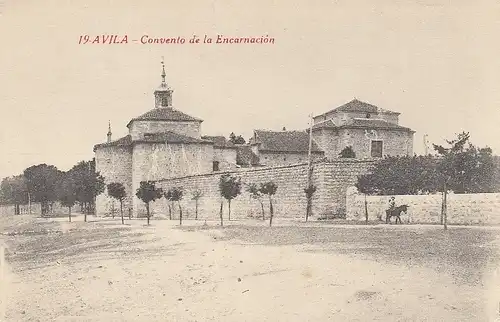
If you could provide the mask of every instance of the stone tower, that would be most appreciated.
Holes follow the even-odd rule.
[[[155,108],[172,108],[172,95],[173,91],[168,85],[165,80],[166,76],[165,68],[163,60],[162,61],[162,71],[161,78],[162,76],[162,81],[159,87],[155,90],[154,94],[155,98]]]

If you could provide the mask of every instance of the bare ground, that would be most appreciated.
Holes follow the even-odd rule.
[[[446,232],[437,226],[334,226],[279,223],[271,229],[260,222],[233,222],[222,230],[214,221],[203,227],[200,222],[186,221],[182,229],[177,228],[178,222],[154,220],[149,228],[144,225],[146,221],[133,220],[122,226],[118,219],[83,223],[80,216],[72,224],[63,219],[38,219],[26,216],[0,218],[8,265],[1,283],[2,297],[6,303],[5,321],[493,321],[497,314],[500,297],[497,265],[500,230],[495,228],[452,227]]]

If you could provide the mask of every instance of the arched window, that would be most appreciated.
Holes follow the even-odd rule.
[[[162,97],[162,101],[161,105],[164,106],[168,106],[168,98],[166,97]]]

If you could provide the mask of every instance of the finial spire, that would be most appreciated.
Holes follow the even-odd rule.
[[[108,128],[107,139],[107,143],[110,143],[112,140],[112,135],[111,128],[110,119],[108,122]]]
[[[162,81],[162,86],[166,86],[166,81],[165,79],[166,75],[164,62],[164,58],[162,55],[161,65],[162,63],[162,75],[161,73]]]
[[[171,108],[172,106],[172,95],[173,91],[167,83],[166,80],[166,74],[165,69],[164,58],[162,55],[161,60],[162,68],[162,74],[161,72],[162,81],[160,85],[155,91],[154,93],[155,97],[155,107],[158,108]]]

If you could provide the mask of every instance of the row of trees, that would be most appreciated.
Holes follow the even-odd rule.
[[[145,203],[147,222],[149,226],[150,216],[151,218],[150,203],[162,198],[163,197],[168,201],[169,217],[172,220],[172,213],[176,202],[179,210],[179,222],[182,226],[182,209],[180,201],[183,199],[184,192],[182,187],[174,187],[165,192],[160,188],[156,187],[154,182],[150,181],[142,181],[136,192],[136,196]],[[227,174],[220,177],[219,190],[222,199],[219,212],[221,225],[223,227],[223,210],[224,200],[226,200],[228,207],[228,219],[231,220],[231,201],[242,193],[242,184],[240,178],[231,176]],[[265,220],[265,215],[263,201],[264,196],[268,196],[270,211],[269,223],[271,227],[274,215],[274,211],[272,199],[278,188],[274,182],[270,181],[259,186],[255,184],[249,184],[247,190],[253,198],[260,202],[262,210],[262,219]],[[123,224],[123,217],[122,204],[125,197],[125,191],[123,187],[120,183],[113,183],[108,186],[108,194],[112,197],[120,201],[122,217]],[[196,189],[192,194],[192,198],[195,202],[195,219],[198,219],[198,204],[199,200],[202,196],[202,192]]]
[[[500,188],[496,183],[499,170],[496,165],[495,159],[490,148],[479,148],[470,143],[470,134],[463,132],[452,140],[447,140],[447,146],[433,145],[436,155],[405,157],[388,157],[380,161],[372,170],[370,174],[360,176],[356,185],[359,191],[366,194],[379,195],[403,195],[428,194],[441,192],[443,196],[442,211],[442,221],[446,229],[447,197],[449,191],[459,194],[470,193],[480,193],[499,192]]]
[[[53,202],[59,201],[63,206],[68,207],[69,221],[71,221],[72,208],[79,203],[84,216],[84,221],[88,221],[86,215],[95,211],[95,198],[105,190],[104,177],[95,171],[95,161],[81,161],[66,172],[58,170],[55,166],[43,164],[29,167],[20,175],[3,179],[0,186],[0,203],[15,205],[15,214],[20,214],[19,206],[34,202],[41,203],[42,216],[47,214]],[[145,203],[147,215],[148,225],[151,218],[150,203],[163,197],[168,200],[169,216],[171,220],[175,205],[178,207],[180,224],[182,224],[182,209],[180,201],[184,198],[184,192],[182,187],[174,187],[165,192],[151,181],[144,181],[134,194]],[[252,198],[258,201],[261,206],[262,219],[265,220],[264,201],[267,197],[269,204],[269,223],[271,227],[274,216],[273,196],[276,194],[278,187],[273,181],[260,184],[248,184],[246,189]],[[240,178],[227,175],[222,175],[219,182],[219,192],[228,205],[228,219],[231,220],[231,201],[242,193],[242,184]],[[107,185],[107,192],[109,196],[117,200],[120,204],[121,220],[124,224],[124,215],[123,208],[124,202],[127,197],[126,189],[122,183],[114,182]],[[198,219],[198,208],[199,200],[203,195],[200,190],[194,190],[191,199],[195,201],[195,219]],[[220,213],[221,226],[223,224],[223,202],[221,202]],[[313,194],[306,191],[308,201]],[[308,212],[310,207],[308,202]]]
[[[96,196],[103,192],[105,187],[104,179],[100,174],[95,172],[95,160],[89,161],[82,161],[78,163],[69,170],[65,172],[58,169],[53,165],[41,164],[30,167],[24,170],[22,174],[12,177],[4,178],[0,185],[0,203],[7,204],[14,204],[15,208],[15,214],[19,214],[20,205],[30,205],[35,202],[40,203],[41,207],[41,214],[44,215],[49,212],[53,203],[59,201],[63,206],[68,207],[71,220],[71,208],[78,203],[85,215],[94,211]]]

